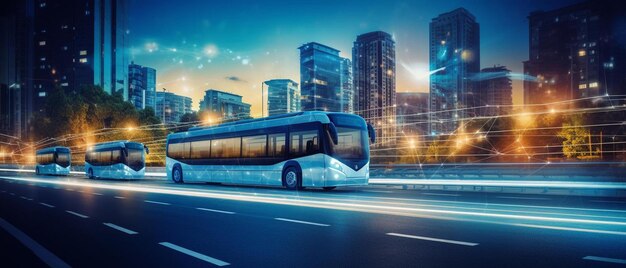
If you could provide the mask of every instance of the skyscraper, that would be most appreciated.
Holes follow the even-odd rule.
[[[268,102],[267,104],[269,116],[287,113],[296,112],[301,110],[301,97],[300,90],[297,83],[289,79],[275,79],[263,82],[268,86]]]
[[[479,103],[476,105],[481,107],[480,109],[476,109],[478,116],[496,116],[509,114],[512,110],[512,82],[509,76],[511,71],[504,66],[492,66],[494,67],[485,68],[481,70],[479,85],[478,97]]]
[[[302,102],[301,106],[304,111],[312,110],[331,111],[336,112],[341,111],[341,76],[340,72],[341,66],[339,54],[339,50],[314,42],[310,42],[299,47],[300,53],[300,70]]]
[[[156,110],[156,71],[155,69],[135,64],[132,61],[128,68],[129,100],[138,109],[143,109],[150,107],[154,110]]]
[[[29,120],[32,115],[33,88],[32,84],[33,68],[32,52],[33,48],[33,9],[34,1],[1,1],[0,6],[0,132],[12,136],[19,138],[27,137],[29,132]]]
[[[32,82],[35,92],[34,109],[41,110],[49,92],[57,86],[69,91],[78,91],[82,85],[99,85],[108,93],[121,93],[124,99],[128,98],[127,72],[128,68],[126,49],[127,26],[126,1],[120,0],[70,0],[68,1],[38,1],[34,8],[34,62],[35,68]]]
[[[620,1],[588,1],[549,11],[535,11],[528,16],[529,24],[529,60],[524,62],[524,73],[537,79],[524,81],[524,104],[539,104],[606,95],[621,95],[626,94],[626,40],[624,33],[624,19],[626,15],[626,7]]]
[[[377,144],[384,145],[395,142],[396,130],[396,69],[395,42],[390,34],[380,31],[376,31],[359,35],[353,45],[352,51],[354,96],[354,110],[368,122],[375,126],[377,133],[378,140]]]
[[[179,95],[169,92],[156,92],[156,111],[155,115],[161,119],[165,123],[175,123],[179,122],[181,116],[187,113],[191,113],[192,99],[189,97]]]
[[[200,111],[206,110],[217,115],[221,118],[221,121],[226,121],[244,119],[250,119],[250,109],[251,105],[242,101],[242,96],[226,92],[213,89],[209,89],[205,91],[205,95],[201,103]]]
[[[480,70],[479,26],[474,16],[463,8],[459,8],[432,19],[430,26],[429,46],[430,46],[429,57],[431,74],[430,79],[430,94],[429,109],[430,113],[429,126],[431,134],[448,133],[454,132],[459,126],[459,121],[473,115],[472,110],[464,109],[476,105],[475,93],[476,85],[469,77],[477,74]]]
[[[347,58],[341,58],[341,72],[340,70],[341,76],[341,111],[347,113],[354,113],[354,93],[353,86],[352,67],[351,60]]]

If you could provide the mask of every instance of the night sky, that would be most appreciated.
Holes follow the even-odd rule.
[[[497,64],[506,66],[514,72],[523,72],[522,62],[528,58],[528,24],[526,18],[531,11],[554,9],[577,2],[572,0],[480,1],[364,1],[210,1],[196,0],[174,1],[132,0],[129,5],[130,55],[135,63],[155,68],[157,72],[158,91],[165,87],[169,91],[193,98],[194,109],[198,109],[198,104],[206,89],[212,88],[244,95],[244,101],[252,104],[252,116],[260,116],[261,81],[284,77],[299,82],[299,54],[297,47],[307,42],[314,41],[339,49],[343,57],[351,58],[352,44],[358,34],[379,30],[391,33],[396,40],[397,62],[397,92],[428,91],[428,30],[430,20],[440,14],[463,6],[476,17],[481,29],[481,68]],[[514,104],[522,104],[522,84],[517,80],[514,84]]]

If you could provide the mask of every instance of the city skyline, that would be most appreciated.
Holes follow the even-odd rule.
[[[374,3],[366,5],[356,5],[352,2],[337,3],[328,11],[323,21],[309,14],[303,13],[285,15],[289,9],[303,7],[303,3],[267,3],[262,6],[254,3],[230,3],[226,4],[193,2],[181,3],[163,3],[153,6],[166,7],[167,13],[154,16],[150,5],[142,5],[142,1],[132,1],[130,5],[130,19],[129,23],[130,59],[138,63],[158,69],[157,90],[166,89],[199,100],[206,89],[215,88],[244,96],[244,101],[252,104],[252,116],[259,116],[261,112],[261,83],[269,79],[286,78],[299,82],[298,47],[309,42],[317,42],[339,49],[341,57],[351,58],[351,43],[357,35],[378,30],[389,32],[397,43],[398,58],[404,59],[398,62],[397,92],[428,92],[428,23],[433,17],[463,6],[473,14],[481,27],[481,50],[490,51],[481,54],[481,68],[498,64],[506,66],[514,73],[522,73],[524,60],[528,59],[528,22],[526,17],[534,10],[550,10],[579,1],[558,1],[547,3],[532,1],[525,3],[501,3],[497,1],[483,1],[476,3],[465,3],[455,1],[424,6],[417,3],[398,1],[383,5]],[[522,82],[516,79],[513,83],[513,104],[522,104]],[[345,16],[344,12],[351,9],[357,14],[366,16]],[[336,23],[343,26],[329,31]],[[181,19],[180,14],[193,15]],[[220,10],[219,14],[211,10]]]

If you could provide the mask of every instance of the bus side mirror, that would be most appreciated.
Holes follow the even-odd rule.
[[[376,139],[376,133],[372,125],[368,123],[367,125],[368,135],[372,144],[375,143]]]
[[[53,154],[53,158],[55,162],[56,162],[56,161],[58,158],[58,152],[54,152]]]
[[[146,154],[149,154],[149,148],[148,147],[144,145],[144,148],[146,152]]]
[[[128,149],[127,148],[123,148],[122,150],[125,157],[128,157]]]
[[[328,124],[328,129],[330,136],[331,139],[334,145],[337,145],[338,143],[338,133],[336,128],[334,124],[332,122]]]

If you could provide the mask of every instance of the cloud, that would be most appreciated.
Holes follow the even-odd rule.
[[[225,77],[225,79],[236,82],[239,82],[246,83],[247,81],[240,78],[241,77],[233,76],[229,76]]]

